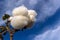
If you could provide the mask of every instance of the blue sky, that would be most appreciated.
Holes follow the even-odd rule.
[[[2,21],[1,17],[4,16],[2,15],[6,13],[12,15],[12,10],[16,7],[23,5],[24,5],[29,9],[33,9],[37,12],[38,16],[37,14],[37,20],[32,27],[34,28],[23,30],[25,31],[20,31],[15,33],[14,36],[14,40],[60,40],[60,0],[0,0],[0,25],[4,25],[4,21]],[[4,40],[9,40],[9,33],[5,34],[7,35],[4,35]]]

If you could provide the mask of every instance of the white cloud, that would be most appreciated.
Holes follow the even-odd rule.
[[[34,40],[60,40],[60,23],[58,23],[55,25],[56,29],[52,30],[47,30],[45,33],[36,35],[33,39]]]
[[[32,40],[44,40],[46,36],[47,38],[48,36],[46,35],[50,35],[49,34],[47,34],[51,32],[49,31],[45,32],[44,34],[38,35]]]
[[[29,6],[33,8],[35,8],[33,7],[37,4],[38,0],[29,0]]]
[[[46,18],[54,15],[56,11],[60,6],[60,0],[50,0],[47,2],[43,2],[41,8],[39,8],[40,10],[37,20],[41,21],[45,21]]]
[[[36,5],[38,0],[28,0],[30,1],[29,4],[32,5]]]

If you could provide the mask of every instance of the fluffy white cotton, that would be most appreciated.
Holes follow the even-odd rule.
[[[14,16],[12,20],[11,19],[11,24],[13,28],[17,29],[21,29],[28,24],[28,20],[29,21],[27,17],[23,16]]]
[[[28,15],[30,18],[30,20],[34,22],[35,20],[36,22],[36,18],[37,14],[35,10],[28,10]]]
[[[36,20],[35,16],[31,15],[30,16],[30,20],[34,22],[35,20],[36,22]]]
[[[34,10],[28,10],[28,15],[32,15],[36,17],[37,15],[36,11]]]
[[[25,6],[22,6],[18,7],[14,9],[13,10],[12,12],[13,16],[24,15],[22,16],[27,16],[28,14],[28,10]]]
[[[25,6],[22,6],[18,7],[12,10],[14,11],[12,11],[13,17],[10,17],[9,20],[11,20],[11,24],[14,29],[21,29],[27,25],[30,25],[30,22],[33,22],[36,21],[36,17],[37,15],[36,11],[32,10],[28,10]],[[33,23],[31,23],[31,24],[32,24]]]

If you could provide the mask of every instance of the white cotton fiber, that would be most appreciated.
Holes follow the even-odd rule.
[[[28,14],[28,9],[24,6],[19,6],[21,7],[16,7],[15,10],[14,8],[12,12],[13,16],[24,15],[22,16],[27,16]]]
[[[36,20],[35,16],[31,15],[30,14],[30,19],[32,22],[36,21]]]
[[[17,29],[21,29],[28,24],[28,20],[29,21],[27,17],[23,16],[14,16],[12,20],[11,19],[11,24],[13,28]]]
[[[28,10],[28,15],[30,18],[30,20],[34,22],[35,20],[36,22],[36,18],[37,14],[36,11],[32,10]]]
[[[12,17],[11,17],[8,19],[12,22],[10,22],[13,28],[16,29],[22,29],[26,26],[29,25],[27,26],[31,26],[31,25],[35,20],[36,22],[36,18],[37,14],[35,10],[28,10],[25,6],[21,6],[19,7],[15,7],[17,8],[13,9],[12,13]]]
[[[28,10],[28,15],[32,15],[36,17],[37,15],[36,11],[34,10]]]

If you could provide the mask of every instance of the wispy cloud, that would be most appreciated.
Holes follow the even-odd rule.
[[[42,34],[36,35],[34,39],[32,40],[60,40],[60,25],[56,25],[58,26],[57,29],[53,30],[49,30]]]
[[[36,33],[36,35],[33,34],[33,35],[31,35],[32,36],[32,38],[30,37],[30,40],[32,39],[32,40],[60,40],[59,36],[60,37],[60,20],[58,22],[56,22],[56,24],[54,24],[54,26],[51,25],[48,25],[49,29],[46,26],[43,27],[38,29],[43,29],[44,32],[43,33],[41,33],[42,30],[39,30],[40,32],[37,31],[38,32],[38,34]],[[53,29],[50,29],[51,26]],[[46,29],[43,29],[43,28],[46,28]],[[38,26],[37,27],[38,27]],[[40,26],[39,26],[40,27]],[[54,28],[53,27],[54,27]],[[35,29],[36,30],[36,29]],[[48,30],[47,29],[48,29]],[[36,32],[36,31],[35,32]]]
[[[56,11],[60,6],[60,2],[59,4],[60,0],[48,0],[48,2],[44,1],[46,2],[42,1],[42,5],[40,9],[39,7],[40,10],[37,20],[42,21],[43,20],[44,22],[46,18],[54,15]]]

